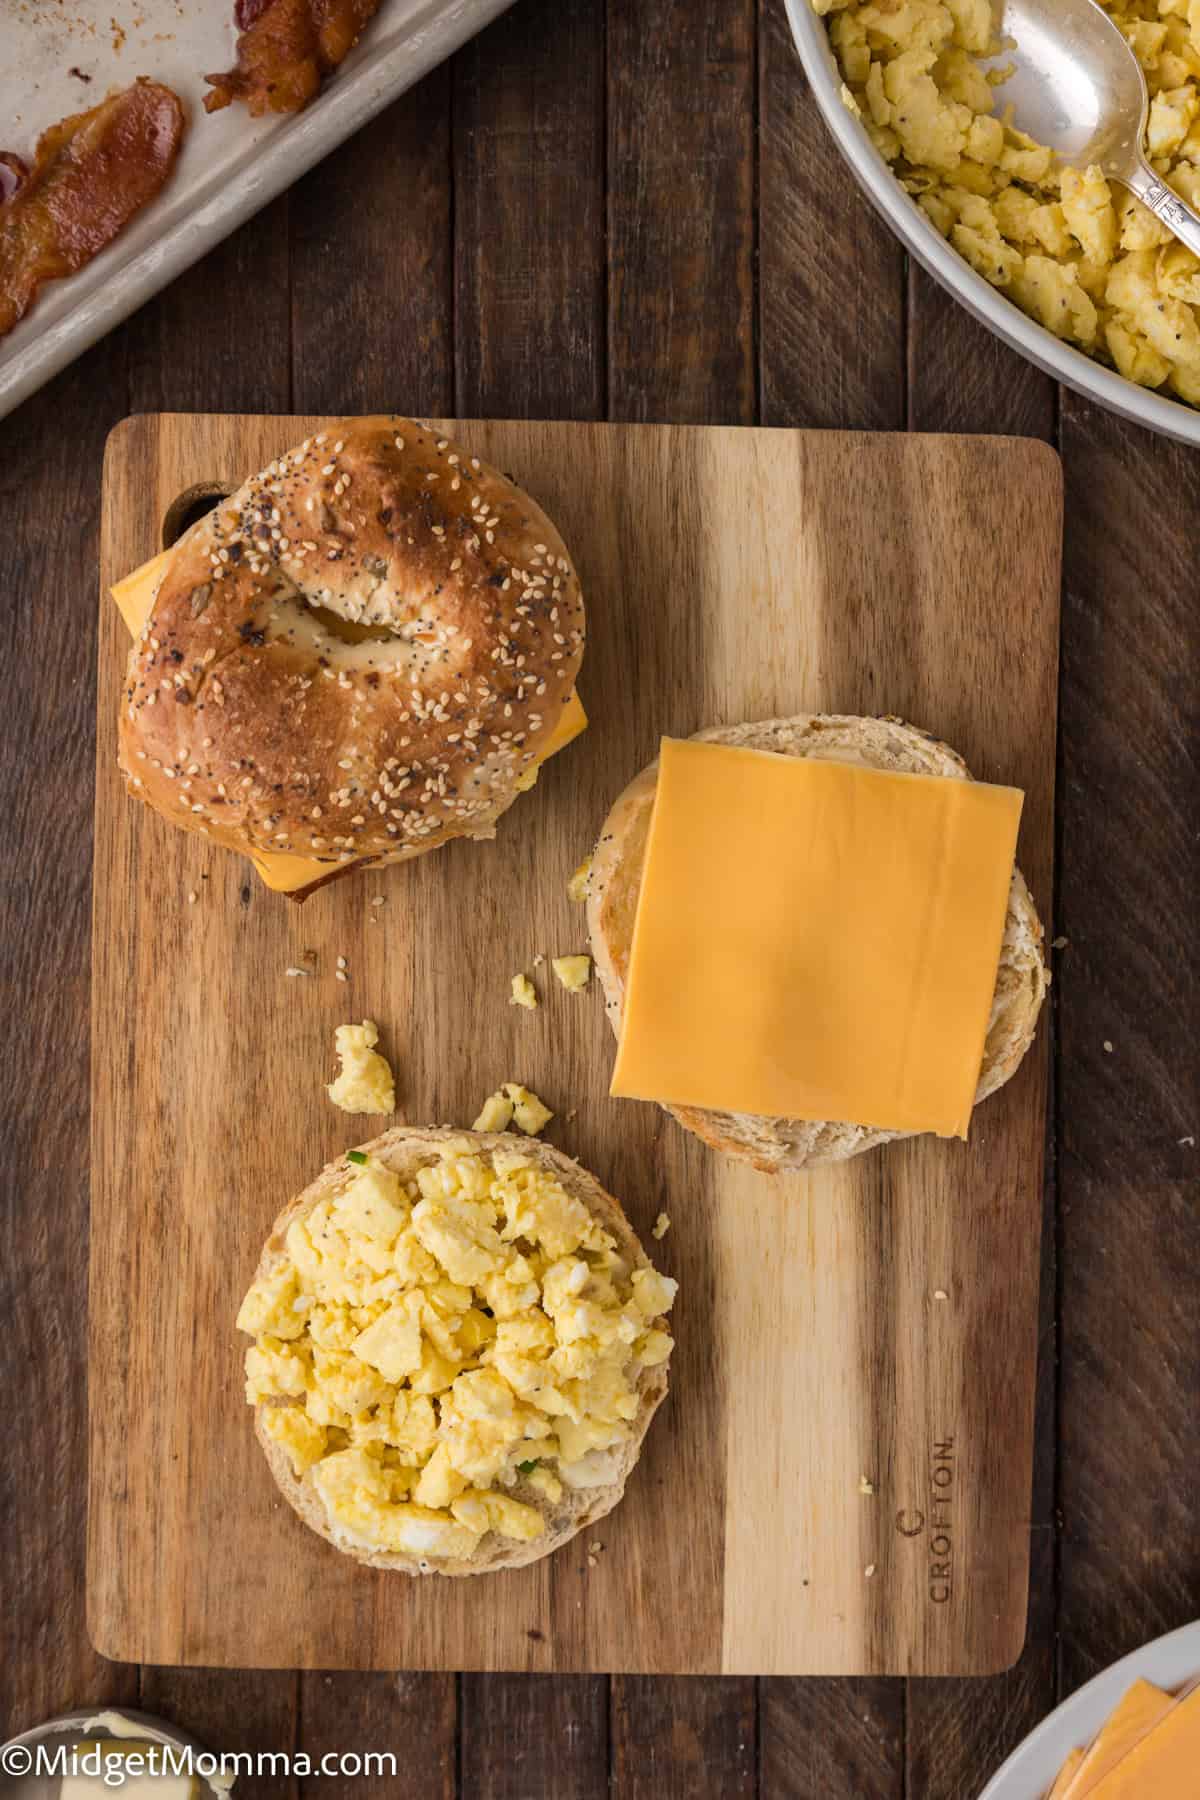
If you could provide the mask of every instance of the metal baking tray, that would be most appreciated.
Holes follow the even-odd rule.
[[[210,116],[203,111],[204,74],[233,66],[235,49],[232,0],[0,0],[0,148],[30,157],[40,132],[59,119],[97,104],[109,90],[145,75],[163,81],[179,94],[189,111],[189,130],[176,168],[165,189],[108,248],[77,274],[45,286],[27,317],[0,342],[0,418],[254,213],[500,13],[512,0],[385,0],[362,40],[307,109],[298,115],[252,120],[240,104]]]

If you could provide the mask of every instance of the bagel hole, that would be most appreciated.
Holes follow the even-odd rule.
[[[355,645],[370,641],[382,643],[393,643],[397,634],[387,625],[360,623],[348,620],[332,610],[308,600],[308,606],[315,620],[328,635],[350,645]]]
[[[194,525],[237,489],[233,485],[209,481],[194,484],[182,491],[168,507],[162,522],[162,548],[169,549]],[[397,634],[389,625],[354,622],[325,606],[309,601],[308,606],[316,621],[329,636],[349,645],[358,645],[365,642],[394,643]],[[413,633],[418,642],[431,643],[436,642],[436,634]]]
[[[195,523],[216,507],[219,502],[235,491],[233,485],[209,481],[194,484],[179,494],[166,510],[162,524],[162,548],[167,550]]]

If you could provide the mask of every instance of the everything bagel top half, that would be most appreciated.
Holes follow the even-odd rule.
[[[584,610],[577,576],[561,536],[532,498],[495,469],[418,422],[377,416],[334,423],[273,462],[197,523],[164,555],[112,591],[136,634],[119,711],[119,762],[130,791],[182,828],[252,857],[267,882],[296,896],[360,863],[383,864],[422,854],[457,836],[492,837],[496,820],[535,779],[540,765],[587,723],[573,691],[584,648]]]

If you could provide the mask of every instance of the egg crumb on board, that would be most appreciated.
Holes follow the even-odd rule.
[[[568,898],[573,902],[582,903],[587,899],[588,885],[593,859],[590,854],[578,866],[567,883]]]
[[[864,1474],[860,1476],[858,1488],[860,1495],[867,1497],[873,1496],[876,1490],[872,1481]]]
[[[552,959],[552,969],[562,988],[572,992],[578,992],[586,988],[591,975],[591,960],[588,954],[571,954]]]
[[[513,1104],[503,1091],[499,1090],[488,1097],[483,1104],[479,1114],[474,1121],[472,1129],[479,1132],[498,1133],[506,1130],[513,1117]]]
[[[669,1231],[671,1222],[668,1214],[664,1211],[660,1211],[653,1225],[651,1234],[654,1239],[661,1241]]]
[[[532,1091],[518,1083],[508,1082],[486,1099],[473,1125],[474,1131],[501,1132],[514,1122],[523,1133],[530,1136],[537,1136],[555,1115]]]
[[[812,0],[816,12],[826,17],[829,37],[849,90],[849,103],[878,150],[932,223],[975,270],[1046,328],[1146,388],[1167,387],[1184,400],[1200,405],[1200,262],[1139,199],[1106,180],[1099,167],[1068,168],[1005,118],[1004,81],[978,61],[999,51],[990,0]],[[1145,148],[1157,175],[1193,206],[1200,205],[1200,10],[1183,0],[1101,0],[1142,66],[1150,96]]]
[[[511,1003],[529,1010],[535,1010],[539,1004],[538,997],[533,982],[527,974],[519,973],[512,976],[510,985],[511,991]]]
[[[552,1174],[532,1164],[518,1149],[482,1157],[453,1139],[408,1181],[370,1157],[351,1165],[343,1188],[287,1228],[286,1261],[250,1286],[236,1324],[255,1340],[246,1354],[246,1395],[267,1434],[287,1451],[297,1478],[309,1471],[331,1524],[364,1547],[445,1557],[470,1557],[486,1533],[529,1542],[545,1530],[543,1514],[523,1493],[557,1504],[566,1485],[587,1479],[588,1459],[624,1444],[638,1412],[638,1374],[667,1360],[673,1344],[665,1322],[677,1285],[649,1266],[631,1267],[612,1237]]]
[[[530,1136],[537,1136],[555,1115],[534,1093],[522,1084],[505,1083],[503,1092],[513,1105],[513,1120],[521,1131]]]
[[[345,1024],[335,1029],[335,1049],[341,1064],[339,1076],[327,1088],[330,1101],[347,1113],[387,1114],[395,1111],[394,1076],[387,1059],[375,1048],[379,1040],[377,1027],[372,1020],[364,1020],[361,1025]]]

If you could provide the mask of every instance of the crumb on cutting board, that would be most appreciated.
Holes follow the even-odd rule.
[[[514,1122],[525,1135],[537,1136],[554,1116],[553,1112],[528,1088],[520,1084],[509,1082],[504,1085],[503,1093],[512,1102]]]
[[[591,960],[589,955],[580,952],[552,958],[552,969],[561,986],[569,992],[580,992],[587,986],[591,973]]]
[[[498,1091],[487,1098],[473,1124],[472,1129],[479,1132],[496,1133],[505,1131],[513,1118],[513,1104],[502,1091]]]
[[[327,1089],[330,1100],[342,1110],[350,1113],[387,1114],[395,1111],[394,1075],[386,1059],[376,1048],[380,1037],[375,1023],[368,1019],[359,1025],[349,1024],[338,1026],[335,1031],[335,1047],[341,1066],[339,1075]]]
[[[472,1128],[478,1131],[503,1131],[513,1122],[525,1135],[537,1136],[554,1116],[553,1112],[528,1088],[519,1083],[507,1082],[486,1099]]]
[[[524,973],[513,974],[510,982],[511,994],[510,1003],[528,1010],[535,1010],[539,1004],[537,993],[533,983],[529,976]]]

